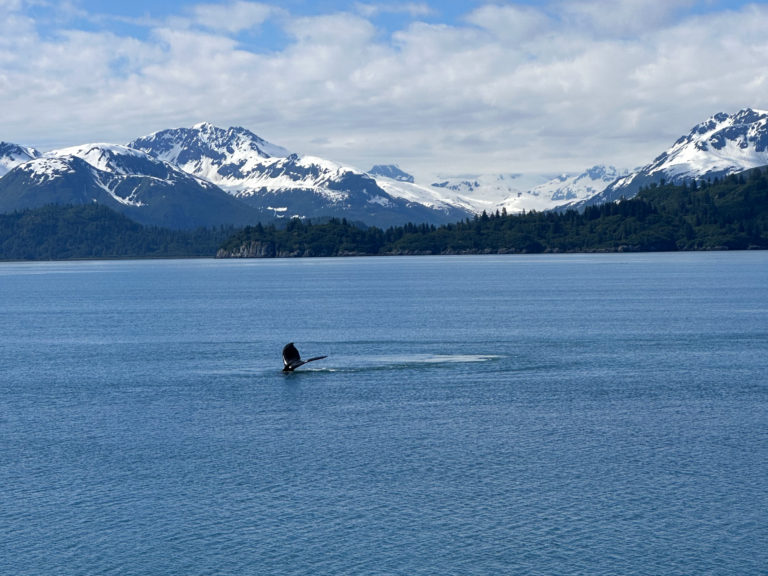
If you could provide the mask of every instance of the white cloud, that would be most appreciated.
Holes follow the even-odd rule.
[[[20,10],[22,5],[22,0],[0,0],[0,9],[7,12],[16,11]]]
[[[587,31],[592,31],[602,36],[623,37],[645,33],[667,27],[672,17],[677,13],[696,4],[696,0],[562,0],[557,5],[557,11],[567,23]]]
[[[395,2],[377,3],[369,3],[355,2],[354,6],[357,13],[366,18],[371,18],[383,13],[389,13],[396,14],[398,13],[407,14],[414,18],[422,16],[429,16],[435,13],[433,9],[427,4],[423,2],[418,3],[414,2],[402,3]]]
[[[228,4],[200,4],[193,7],[194,20],[196,24],[212,30],[231,33],[236,33],[261,24],[279,11],[275,7],[262,3],[237,0]]]
[[[385,39],[367,19],[351,13],[280,19],[291,42],[282,50],[260,54],[244,50],[230,35],[232,28],[177,25],[172,21],[156,26],[146,40],[100,32],[68,31],[42,38],[24,12],[0,12],[0,139],[44,147],[98,140],[123,142],[155,130],[207,120],[226,125],[241,125],[292,150],[328,157],[364,168],[373,163],[394,161],[412,172],[550,172],[576,170],[599,162],[631,167],[647,162],[695,124],[720,110],[731,112],[747,106],[767,109],[768,7],[758,5],[701,16],[647,21],[632,32],[626,25],[621,34],[600,36],[595,31],[606,22],[586,9],[542,11],[513,5],[485,5],[467,15],[465,25],[414,23]]]
[[[467,21],[492,32],[501,41],[507,43],[523,42],[533,38],[552,28],[553,22],[542,12],[533,8],[525,6],[503,5],[487,5],[474,11],[467,17]]]

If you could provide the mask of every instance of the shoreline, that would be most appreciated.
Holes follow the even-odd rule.
[[[310,259],[409,257],[492,256],[527,256],[560,255],[609,254],[660,254],[722,252],[756,252],[768,250],[768,248],[756,246],[751,246],[745,249],[733,249],[723,246],[706,248],[675,250],[650,250],[614,249],[604,249],[573,251],[547,250],[541,252],[509,251],[481,251],[443,252],[435,254],[428,252],[402,252],[382,254],[351,253],[342,253],[330,256],[324,255],[320,256],[293,254],[283,254],[272,256],[192,256],[176,256],[114,257],[50,259],[44,259],[34,260],[30,259],[16,260],[0,259],[0,264],[14,264],[56,262],[92,262],[137,261],[187,260],[275,260]]]

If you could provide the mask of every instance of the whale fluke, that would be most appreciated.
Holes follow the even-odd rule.
[[[283,361],[284,365],[283,372],[291,372],[303,365],[310,362],[327,358],[327,356],[322,356],[311,358],[307,360],[301,360],[300,354],[299,352],[292,342],[283,347]]]

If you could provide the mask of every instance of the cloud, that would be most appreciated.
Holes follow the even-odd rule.
[[[228,4],[198,4],[192,8],[193,17],[196,24],[209,29],[226,33],[235,33],[252,28],[262,23],[277,13],[283,12],[273,6],[261,3],[237,0]]]
[[[395,13],[407,14],[414,18],[422,16],[429,16],[435,14],[435,11],[427,4],[423,2],[417,3],[413,2],[403,3],[389,2],[391,3],[367,3],[355,2],[354,7],[357,13],[366,18],[371,18],[384,13],[397,14]]]
[[[760,5],[696,16],[673,15],[622,28],[621,34],[596,34],[608,22],[582,5],[578,10],[554,6],[546,11],[508,4],[479,6],[457,25],[414,22],[385,38],[368,19],[355,12],[300,17],[283,14],[278,21],[289,39],[284,49],[254,53],[243,48],[224,24],[185,27],[169,21],[154,25],[146,39],[100,31],[64,30],[41,37],[34,21],[22,11],[0,13],[0,139],[47,147],[98,140],[124,142],[154,130],[209,120],[222,125],[242,125],[288,149],[329,158],[363,168],[386,159],[418,175],[434,172],[546,172],[578,170],[601,162],[630,168],[649,161],[691,127],[718,111],[732,112],[744,107],[766,108],[766,72],[768,68],[768,7]],[[628,3],[625,14],[633,14],[637,4]],[[217,7],[223,10],[237,9],[237,3]]]
[[[549,17],[540,11],[526,6],[502,5],[487,5],[476,10],[467,17],[467,21],[491,32],[501,41],[515,43],[529,40],[552,28],[553,23]]]
[[[556,9],[565,22],[572,26],[601,35],[612,37],[623,37],[636,35],[668,27],[670,21],[673,16],[697,4],[696,0],[564,0],[556,3]]]
[[[20,10],[22,5],[22,0],[0,0],[0,9],[7,12],[16,11]]]

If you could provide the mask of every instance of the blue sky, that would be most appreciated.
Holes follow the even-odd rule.
[[[70,3],[91,15],[105,15],[119,18],[112,20],[103,20],[97,25],[82,18],[73,18],[67,24],[90,29],[107,28],[119,34],[141,35],[141,30],[144,26],[132,25],[119,19],[125,18],[142,19],[160,19],[187,13],[198,3],[184,0],[128,0],[124,1],[76,0]],[[433,23],[444,23],[454,25],[461,22],[466,15],[484,3],[479,0],[443,0],[439,2],[431,1],[411,2],[428,6],[432,13],[415,18],[405,13],[378,13],[369,19],[384,31],[390,33],[403,27],[415,19]],[[377,2],[358,2],[346,0],[284,0],[280,2],[265,2],[285,9],[297,16],[314,16],[344,11],[355,12],[357,3],[373,4]],[[713,13],[725,10],[737,10],[750,2],[743,0],[696,0],[676,11],[675,18],[682,18],[687,15]],[[250,36],[259,36],[259,41],[250,40],[261,49],[281,49],[285,43],[285,38],[270,27]],[[514,3],[552,11],[555,3],[538,0],[524,0]],[[42,15],[49,9],[42,7],[34,13]],[[210,4],[228,4],[209,0]],[[48,29],[52,31],[57,29],[55,24]]]
[[[161,2],[154,0],[128,0],[124,1],[83,0],[75,3],[90,12],[137,17],[148,14],[157,17],[181,13],[187,7],[195,3],[184,0],[165,0]],[[284,0],[272,4],[286,8],[297,14],[314,15],[332,12],[353,10],[356,2],[345,0],[319,0],[315,1],[299,0]],[[483,3],[477,0],[442,0],[438,2],[417,2],[426,4],[439,15],[438,20],[450,22],[472,10]],[[737,9],[749,2],[739,0],[714,0],[696,3],[690,10],[700,12],[710,12],[725,9]],[[552,3],[538,0],[530,0],[516,3],[545,8]]]
[[[0,0],[0,139],[46,148],[96,141],[124,142],[155,130],[207,121],[222,125],[241,125],[284,147],[366,168],[370,163],[396,162],[416,173],[566,172],[604,163],[627,169],[647,162],[699,122],[720,111],[768,107],[768,5],[731,0],[595,0],[487,2],[481,0],[415,1],[290,0],[275,3],[240,0],[190,2],[186,1]]]

